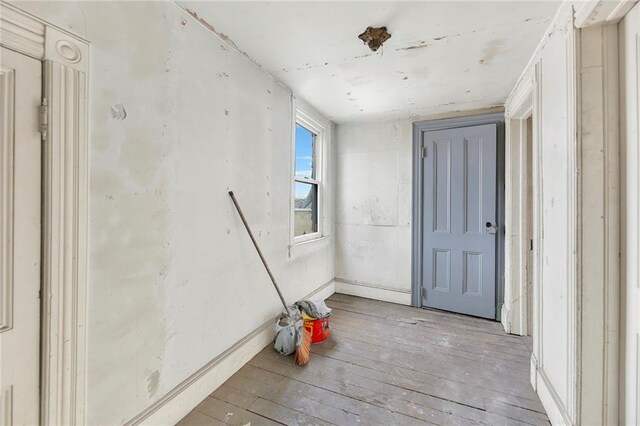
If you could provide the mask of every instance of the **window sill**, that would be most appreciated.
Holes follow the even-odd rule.
[[[293,260],[297,258],[314,252],[324,248],[328,247],[332,237],[330,236],[324,236],[305,241],[297,242],[289,246],[289,260]]]

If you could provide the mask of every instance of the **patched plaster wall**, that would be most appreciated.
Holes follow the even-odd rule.
[[[346,124],[337,126],[336,154],[337,158],[336,229],[336,291],[406,304],[410,304],[411,269],[411,174],[412,121],[408,119],[364,124]]]
[[[292,302],[334,279],[334,248],[332,238],[289,259],[292,104],[290,91],[262,71],[256,65],[174,3],[162,2],[115,3],[111,2],[15,2],[16,6],[90,41],[90,280],[88,292],[88,422],[92,424],[121,424],[140,413],[211,360],[278,313],[282,307],[226,193],[231,188],[235,192],[286,298]],[[332,236],[331,177],[329,173],[326,218]],[[327,122],[327,143],[331,142],[331,124]]]

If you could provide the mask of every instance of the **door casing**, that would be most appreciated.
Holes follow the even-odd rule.
[[[422,263],[423,253],[423,206],[423,164],[422,160],[423,134],[426,131],[441,130],[489,124],[496,124],[498,129],[497,142],[497,217],[499,228],[496,246],[497,250],[496,261],[496,320],[500,320],[501,305],[503,300],[504,278],[504,143],[504,114],[500,112],[434,120],[413,122],[412,179],[412,289],[411,303],[415,307],[422,307],[423,267]]]
[[[43,107],[41,111],[42,154],[42,205],[41,360],[41,407],[40,424],[86,424],[86,305],[88,257],[89,169],[88,116],[89,42],[4,2],[0,2],[0,45],[16,52],[41,61],[43,65]]]

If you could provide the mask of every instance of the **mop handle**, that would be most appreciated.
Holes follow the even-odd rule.
[[[237,211],[238,211],[239,215],[260,258],[272,282],[283,305],[288,315],[291,316],[291,314],[283,296],[269,267],[255,239],[246,219],[240,206],[234,195],[233,191],[229,191],[229,194]]]

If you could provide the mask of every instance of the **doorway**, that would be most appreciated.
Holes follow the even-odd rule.
[[[0,234],[2,260],[0,280],[1,289],[0,298],[0,363],[2,398],[0,418],[3,424],[38,424],[40,409],[40,340],[41,214],[41,138],[38,113],[41,100],[42,74],[42,65],[40,61],[2,47],[0,66],[0,108],[1,112],[0,131],[0,188],[1,210]]]
[[[500,284],[503,234],[500,209],[503,178],[499,164],[503,125],[503,114],[486,114],[474,116],[414,123],[414,174],[413,269],[412,302],[414,306],[433,308],[491,319],[496,319],[498,313],[496,307],[501,297]]]
[[[524,251],[526,252],[524,269],[526,290],[526,336],[533,336],[533,288],[534,258],[533,254],[534,246],[533,196],[533,119],[530,114],[525,120],[526,132],[526,137],[523,148],[526,153],[525,159],[523,160],[525,180],[524,186],[525,194],[523,198],[525,203],[523,227],[525,231],[525,238],[526,238]]]

